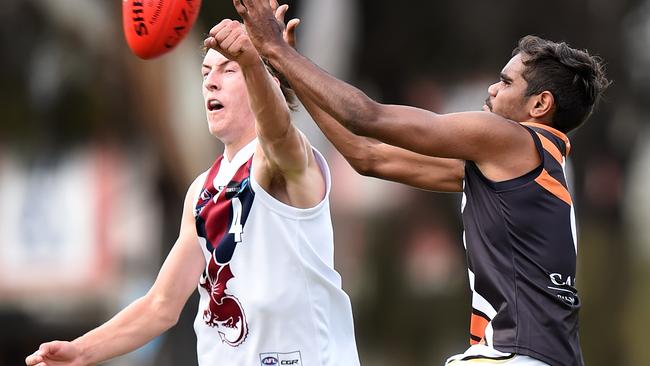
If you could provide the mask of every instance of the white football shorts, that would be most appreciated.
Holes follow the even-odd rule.
[[[465,365],[469,366],[484,365],[496,365],[519,366],[549,366],[548,364],[528,356],[500,352],[490,347],[481,344],[472,346],[462,354],[456,355],[451,357],[446,361],[445,366],[461,366]]]

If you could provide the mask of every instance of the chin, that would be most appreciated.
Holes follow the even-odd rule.
[[[213,122],[208,122],[208,129],[211,135],[221,140],[223,136],[224,129],[223,128],[219,123]]]

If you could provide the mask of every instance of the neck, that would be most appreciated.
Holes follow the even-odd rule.
[[[225,144],[224,150],[224,154],[225,158],[229,161],[231,161],[238,152],[252,141],[256,137],[254,136],[251,137],[246,139],[242,139],[236,142]]]
[[[553,124],[549,117],[545,115],[541,117],[535,117],[529,116],[529,118],[523,122],[540,124],[548,126],[554,128]]]

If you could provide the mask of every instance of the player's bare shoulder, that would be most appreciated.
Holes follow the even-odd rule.
[[[307,139],[300,131],[296,130],[300,143],[292,143],[291,150],[288,154],[299,154],[304,156],[300,159],[291,158],[292,161],[300,161],[299,165],[282,167],[273,160],[267,157],[263,148],[258,145],[253,161],[253,169],[252,173],[261,187],[275,199],[285,204],[298,208],[310,208],[319,204],[326,197],[327,178],[329,174],[327,165],[321,155],[311,145]]]
[[[195,204],[198,200],[210,170],[210,168],[197,176],[192,182],[189,186],[186,195],[185,202],[185,206],[191,205]]]

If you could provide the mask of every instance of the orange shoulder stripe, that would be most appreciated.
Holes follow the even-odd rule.
[[[560,151],[555,144],[546,137],[543,135],[539,133],[537,133],[544,149],[551,154],[560,165],[562,165],[563,161],[563,157]]]
[[[542,172],[535,180],[536,184],[537,183],[549,192],[566,203],[571,206],[572,204],[572,200],[570,195],[567,189],[558,181],[554,178],[545,170],[544,168]]]
[[[566,149],[566,154],[568,157],[571,148],[570,141],[566,135],[560,131],[553,128],[549,126],[542,124],[530,122],[524,122],[521,124],[533,127],[537,127],[545,130],[551,133],[561,139],[565,143]]]

